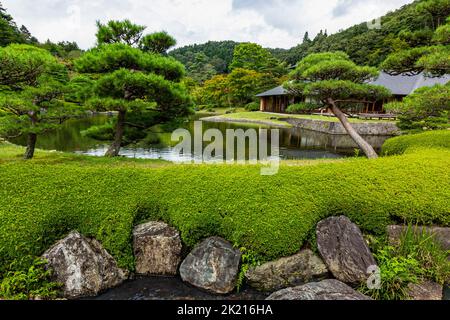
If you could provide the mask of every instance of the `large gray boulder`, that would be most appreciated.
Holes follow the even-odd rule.
[[[103,291],[121,284],[127,277],[127,272],[120,269],[114,259],[102,246],[96,239],[89,239],[76,232],[72,232],[65,238],[61,240],[43,254],[43,258],[49,261],[47,267],[53,271],[54,281],[62,284],[63,296],[70,299],[75,298],[96,296]]]
[[[149,222],[135,227],[133,233],[133,244],[136,263],[136,273],[142,275],[176,275],[181,259],[182,243],[178,232],[163,222]]]
[[[326,278],[328,274],[327,268],[323,261],[310,250],[306,249],[293,256],[284,258],[264,264],[255,268],[251,268],[246,274],[247,283],[254,288],[263,291],[268,291],[272,292],[284,288],[296,286],[313,281],[321,280]]]
[[[347,285],[337,280],[331,279],[318,282],[308,283],[308,284],[296,287],[284,289],[274,293],[267,298],[267,300],[372,300],[372,299],[356,291]]]
[[[441,245],[444,250],[450,250],[450,228],[439,227],[435,227],[413,226],[412,231],[416,234],[421,234],[425,233],[434,237],[435,240]],[[394,245],[398,244],[402,236],[407,232],[410,227],[406,226],[395,225],[391,225],[387,227],[387,231],[389,239],[390,244]]]
[[[375,260],[362,235],[360,229],[345,216],[334,217],[321,221],[318,225],[316,231],[318,249],[328,268],[335,278],[346,283],[355,284],[365,282],[369,276],[368,271],[369,267],[376,266]]]
[[[222,294],[230,293],[236,286],[241,256],[241,252],[233,247],[229,242],[217,237],[212,237],[205,240],[195,247],[183,262],[180,268],[180,274],[183,281],[202,289],[215,293]]]
[[[426,281],[418,284],[410,284],[408,287],[408,294],[412,300],[421,300],[425,301],[438,300],[443,300],[444,290],[443,286],[430,281]]]

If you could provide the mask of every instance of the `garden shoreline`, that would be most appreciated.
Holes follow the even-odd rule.
[[[348,135],[341,122],[312,119],[303,119],[289,116],[281,117],[283,116],[277,113],[277,119],[253,119],[222,116],[214,116],[202,118],[199,120],[209,122],[243,123],[265,125],[276,128],[299,128],[334,135]],[[360,122],[351,124],[360,135],[369,136],[395,136],[399,134],[400,130],[395,123],[391,122]],[[274,118],[276,117],[274,113]]]
[[[269,126],[279,128],[291,128],[294,127],[290,124],[286,122],[286,124],[277,123],[277,122],[269,120],[263,120],[245,119],[241,119],[229,118],[222,116],[213,116],[209,117],[201,118],[200,121],[211,122],[216,122],[239,123],[256,124]]]

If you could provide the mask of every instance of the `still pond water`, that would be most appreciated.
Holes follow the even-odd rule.
[[[280,158],[285,160],[306,159],[339,158],[355,155],[356,146],[349,136],[337,136],[295,128],[289,129],[280,129]],[[109,143],[92,139],[81,134],[82,131],[94,126],[104,124],[110,120],[107,115],[77,119],[73,119],[66,122],[55,132],[38,136],[37,148],[48,150],[53,150],[97,156],[104,156]],[[120,154],[126,157],[148,159],[161,159],[176,162],[181,162],[194,159],[192,154],[178,154],[170,143],[171,132],[157,132],[161,142],[157,145],[139,146],[131,146],[123,147]],[[251,124],[217,123],[209,122],[203,122],[203,130],[218,129],[226,136],[226,129],[232,129],[266,128],[268,127]],[[366,138],[376,149],[380,149],[385,140],[390,137],[382,136],[370,136]],[[202,117],[198,114],[196,118],[186,122],[183,126],[193,134],[194,121]],[[26,137],[21,137],[11,141],[20,145],[26,145]]]

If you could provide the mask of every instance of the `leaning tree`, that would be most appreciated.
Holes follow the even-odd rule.
[[[95,80],[93,90],[93,97],[87,102],[91,107],[99,111],[117,111],[117,118],[114,139],[105,155],[113,157],[118,156],[120,151],[126,126],[134,126],[128,120],[134,112],[148,112],[152,114],[153,124],[166,122],[172,119],[189,115],[191,107],[191,100],[184,86],[180,81],[184,75],[184,67],[174,59],[151,53],[144,53],[140,49],[119,43],[114,44],[104,44],[85,53],[82,57],[75,61],[75,67],[78,72],[86,74]]]
[[[38,135],[49,130],[57,128],[65,119],[78,114],[82,111],[78,105],[67,103],[63,100],[69,79],[66,67],[58,62],[49,52],[32,46],[24,45],[11,45],[0,49],[0,133],[7,138],[14,136],[27,135],[27,147],[23,158],[28,159],[33,158]]]
[[[330,52],[326,53],[311,54],[299,62],[296,68],[290,75],[290,81],[285,84],[286,89],[292,94],[310,98],[319,103],[328,106],[340,121],[347,132],[365,154],[369,158],[378,158],[377,154],[371,145],[363,139],[357,131],[352,126],[343,110],[354,107],[357,104],[373,102],[389,97],[392,94],[384,87],[369,84],[370,81],[378,76],[378,72],[375,68],[358,66],[349,59],[348,55],[342,52]]]

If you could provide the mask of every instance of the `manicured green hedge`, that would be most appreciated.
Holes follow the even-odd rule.
[[[19,160],[0,162],[0,276],[15,261],[15,268],[28,265],[32,256],[40,255],[56,241],[74,229],[100,240],[119,261],[120,266],[133,269],[134,261],[132,254],[132,226],[148,219],[163,219],[180,230],[184,243],[191,247],[204,237],[218,235],[267,259],[294,254],[308,239],[321,219],[333,215],[346,215],[368,232],[382,233],[388,223],[394,220],[450,226],[450,151],[428,149],[372,161],[358,159],[304,166],[283,165],[276,176],[261,176],[258,166],[168,165],[146,167],[133,162],[123,165],[104,159],[92,163],[80,161],[71,156],[66,162],[59,153],[44,159],[27,162]]]
[[[419,147],[444,148],[450,149],[450,130],[443,130],[441,131],[432,131],[424,133],[418,134],[414,134],[397,137],[387,140],[383,146],[382,151],[383,155],[397,155],[402,154],[408,149]]]

